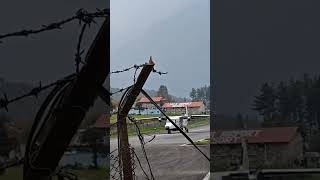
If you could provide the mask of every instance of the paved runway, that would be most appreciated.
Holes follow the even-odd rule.
[[[202,180],[206,175],[208,173],[210,164],[206,158],[196,150],[193,146],[187,145],[188,141],[184,136],[177,131],[176,131],[171,134],[157,134],[154,140],[145,146],[148,157],[151,164],[152,171],[154,176],[156,180],[174,180],[178,179],[189,180]],[[201,139],[208,138],[210,133],[210,129],[209,124],[208,126],[204,126],[190,129],[188,134],[191,139],[195,141]],[[129,142],[133,148],[134,147],[136,152],[138,156],[141,161],[142,166],[150,177],[150,173],[145,159],[143,156],[140,145],[139,139],[135,136],[129,138]],[[140,167],[137,167],[136,171],[137,179],[146,179]],[[199,148],[208,156],[210,155],[209,145],[203,145]],[[117,148],[117,139],[111,139],[110,143],[111,147],[111,152]],[[145,136],[145,141],[147,141],[152,137],[148,136]],[[138,161],[135,165],[139,166]]]

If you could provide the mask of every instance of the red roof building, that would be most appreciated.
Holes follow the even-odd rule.
[[[294,139],[298,133],[298,128],[296,127],[273,127],[271,128],[266,128],[247,130],[238,130],[216,131],[212,132],[211,136],[213,145],[214,144],[240,144],[243,137],[247,140],[247,143],[280,143],[288,143]]]
[[[159,103],[164,100],[166,99],[164,98],[160,96],[161,97],[152,97],[152,100],[157,103]],[[149,99],[145,97],[141,97],[138,102],[139,103],[150,103]]]
[[[110,117],[106,114],[102,114],[92,126],[92,127],[97,128],[109,128],[110,124],[110,119],[107,119]]]
[[[141,97],[136,103],[136,106],[141,106],[143,108],[150,109],[154,109],[155,107],[149,100],[149,99],[145,97]],[[158,104],[159,106],[163,106],[163,104],[164,104],[168,101],[163,97],[160,96],[156,97],[152,97],[152,100]]]
[[[211,132],[211,156],[213,159],[212,169],[216,171],[227,171],[240,168],[242,164],[243,156],[247,156],[250,169],[263,168],[286,168],[290,167],[301,168],[303,157],[303,140],[297,127],[272,127],[270,128],[265,128],[245,130],[231,130],[219,131],[219,130]],[[245,144],[241,143],[245,140]]]
[[[196,101],[194,102],[190,102],[174,103],[166,103],[161,107],[166,108],[186,108],[184,107],[193,108],[199,108],[205,105],[204,104],[202,101]]]

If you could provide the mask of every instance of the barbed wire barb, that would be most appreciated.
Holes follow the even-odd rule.
[[[34,29],[30,29],[26,30],[26,29],[18,31],[11,33],[4,34],[0,35],[0,39],[3,39],[16,36],[16,37],[21,36],[27,37],[28,36],[32,34],[36,34],[44,32],[58,29],[62,29],[62,25],[69,23],[75,20],[79,20],[79,23],[83,23],[82,22],[90,24],[93,22],[96,22],[92,19],[96,18],[105,17],[109,15],[110,14],[109,9],[97,10],[96,12],[90,13],[82,9],[79,9],[74,16],[67,18],[63,20],[45,25],[41,25],[41,28]]]
[[[74,78],[71,74],[71,78],[71,79],[66,78],[60,79],[54,82],[48,84],[44,86],[43,87],[40,81],[39,86],[35,87],[29,91],[29,92],[13,98],[12,99],[8,99],[8,96],[3,91],[3,96],[4,97],[0,98],[0,109],[1,109],[5,108],[7,112],[8,110],[8,105],[15,102],[31,96],[38,97],[38,94],[47,89],[54,86],[59,84],[62,83],[71,81]],[[70,76],[68,76],[66,77],[70,77]]]

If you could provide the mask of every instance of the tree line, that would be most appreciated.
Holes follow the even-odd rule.
[[[282,81],[278,83],[263,83],[260,89],[259,95],[255,96],[252,109],[258,112],[263,118],[263,126],[299,126],[305,136],[310,135],[319,130],[320,126],[320,76],[311,76],[305,73],[302,78],[298,79],[291,78],[290,80],[286,81]]]
[[[201,100],[205,102],[209,102],[210,100],[210,84],[209,86],[205,85],[205,86],[198,88],[192,88],[190,94],[190,98],[195,101],[196,100]]]

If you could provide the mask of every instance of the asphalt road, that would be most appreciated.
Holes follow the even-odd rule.
[[[179,179],[188,180],[201,180],[205,177],[209,170],[210,164],[206,158],[192,146],[185,144],[189,143],[184,136],[177,131],[176,131],[171,134],[157,134],[154,140],[146,144],[145,148],[150,162],[153,174],[156,180],[175,180]],[[191,139],[195,141],[201,139],[208,138],[210,133],[210,129],[209,125],[190,129],[188,134]],[[135,150],[141,162],[143,168],[147,173],[150,178],[150,173],[145,159],[141,150],[139,139],[135,136],[129,138],[129,143]],[[134,163],[138,166],[135,172],[137,176],[137,179],[146,179],[136,159]],[[198,147],[208,156],[210,155],[209,145],[203,145]],[[117,148],[117,139],[111,139],[110,142],[111,148],[110,146],[111,152]],[[145,136],[145,142],[152,138],[149,136]],[[115,174],[112,170],[110,174]],[[115,163],[112,160],[111,163]]]

